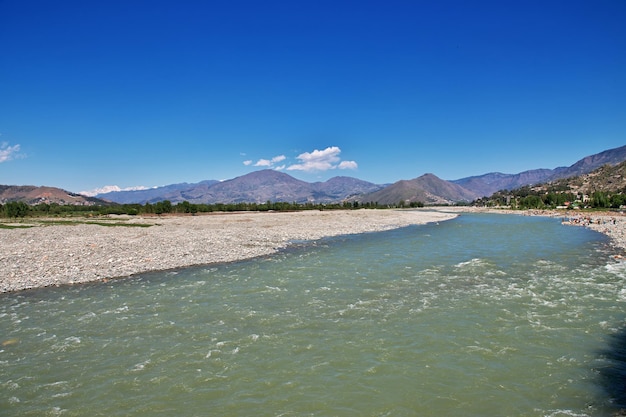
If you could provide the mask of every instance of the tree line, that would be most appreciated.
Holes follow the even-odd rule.
[[[554,190],[547,191],[540,189],[534,189],[529,186],[525,186],[515,190],[509,191],[505,190],[494,193],[491,197],[479,199],[473,202],[474,205],[490,207],[507,206],[513,209],[554,209],[558,207],[576,208],[605,209],[617,209],[626,205],[626,190],[615,192],[596,191],[587,196],[564,191]]]
[[[380,205],[376,202],[364,202],[316,203],[276,202],[268,201],[264,203],[249,203],[243,202],[235,203],[196,204],[185,201],[175,204],[167,200],[153,203],[137,204],[115,204],[104,206],[93,206],[65,205],[54,203],[42,203],[34,205],[29,205],[23,202],[8,202],[0,205],[0,216],[8,218],[20,218],[28,216],[60,216],[83,215],[152,215],[175,214],[192,214],[218,212],[261,211],[288,211],[350,209],[369,208],[373,209],[415,207],[423,207],[422,203],[405,204],[401,202],[396,205]]]

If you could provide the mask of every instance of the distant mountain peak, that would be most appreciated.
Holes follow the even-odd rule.
[[[129,191],[133,191],[144,190],[149,189],[149,187],[141,186],[136,186],[132,187],[122,188],[116,185],[108,185],[88,191],[82,191],[78,193],[85,196],[92,197],[96,196],[100,194],[104,194],[112,192]]]
[[[403,202],[407,203],[420,202],[426,204],[451,204],[463,201],[468,202],[474,200],[477,196],[473,193],[456,184],[443,180],[431,173],[428,173],[411,180],[401,180],[379,191],[362,196],[358,199],[364,203],[369,202],[377,203],[383,205],[393,205]]]
[[[515,189],[528,185],[532,185],[554,180],[571,177],[583,174],[589,173],[602,166],[608,164],[614,166],[626,160],[626,145],[624,146],[607,150],[581,159],[569,167],[561,167],[553,169],[537,169],[525,171],[515,174],[489,173],[477,176],[468,177],[452,181],[454,183],[460,185],[468,190],[472,191],[480,197],[490,196],[498,191]]]

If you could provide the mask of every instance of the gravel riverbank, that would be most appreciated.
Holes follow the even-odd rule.
[[[626,217],[624,213],[612,212],[603,212],[605,213],[581,214],[569,215],[563,216],[563,224],[587,227],[593,230],[603,233],[609,237],[616,248],[626,251]],[[618,257],[622,257],[621,253]]]
[[[130,217],[105,220],[113,225],[86,224],[93,220],[81,219],[78,224],[46,225],[35,220],[31,228],[0,228],[0,293],[34,288],[86,282],[129,276],[143,272],[241,260],[270,254],[287,247],[292,241],[309,241],[332,236],[380,231],[412,225],[452,219],[457,214],[445,212],[405,210],[364,210],[340,211],[262,212],[162,217]]]

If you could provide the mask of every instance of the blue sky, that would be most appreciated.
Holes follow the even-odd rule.
[[[448,180],[491,172],[515,173],[530,169],[571,165],[582,157],[626,144],[626,0],[573,1],[237,1],[70,1],[0,0],[0,184],[54,186],[77,192],[114,184],[122,188],[232,178],[263,168],[274,168],[306,181],[318,181],[342,174],[377,183],[387,183],[431,173]]]

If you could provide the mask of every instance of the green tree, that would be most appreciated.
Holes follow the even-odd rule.
[[[591,201],[593,207],[600,208],[606,208],[610,207],[610,201],[605,192],[597,191],[592,194]]]
[[[521,198],[519,202],[519,207],[525,209],[540,209],[544,208],[544,204],[540,197],[535,195],[528,195],[528,196]]]
[[[187,201],[183,201],[177,205],[176,210],[178,212],[187,213],[191,213],[191,207],[192,205]]]
[[[6,217],[11,217],[15,218],[20,217],[25,217],[28,213],[29,207],[26,203],[19,201],[21,202],[9,202],[4,205],[4,212]]]
[[[34,207],[36,211],[47,214],[49,214],[51,206],[49,204],[45,203],[40,203]]]
[[[610,199],[610,206],[613,208],[618,208],[623,205],[626,205],[626,195],[622,194],[613,194]]]
[[[167,200],[162,201],[158,202],[154,205],[154,213],[159,215],[162,214],[167,213],[171,213],[172,211],[172,206],[171,201]]]

